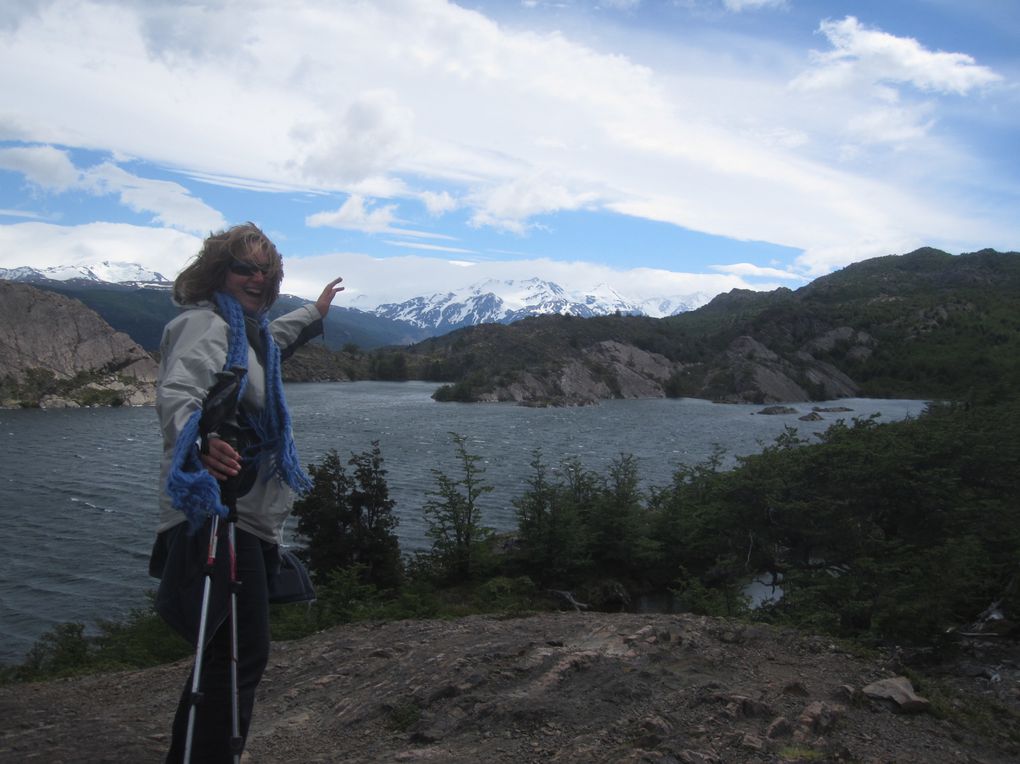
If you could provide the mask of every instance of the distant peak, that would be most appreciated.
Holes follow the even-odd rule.
[[[64,265],[42,268],[22,267],[11,269],[0,269],[0,278],[30,283],[34,281],[62,281],[81,280],[99,283],[124,284],[162,284],[169,285],[170,281],[160,273],[135,263],[105,260],[89,264]]]

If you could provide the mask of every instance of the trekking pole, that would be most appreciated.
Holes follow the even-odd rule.
[[[204,651],[213,570],[216,558],[219,516],[214,514],[211,519],[210,535],[205,568],[205,577],[198,637],[196,645],[196,655],[193,671],[188,722],[185,744],[184,759],[184,764],[190,764],[197,708],[202,699],[202,695],[200,691],[200,682]]]
[[[230,624],[230,680],[231,702],[231,725],[230,748],[234,764],[239,764],[243,745],[240,729],[239,687],[238,674],[238,616],[237,595],[242,584],[237,575],[236,531],[237,513],[236,503],[239,478],[235,476],[221,483],[221,502],[228,508],[227,527],[230,600],[229,620]],[[224,427],[221,437],[236,449],[237,444],[231,428]]]
[[[232,719],[230,743],[234,764],[239,764],[242,741],[240,736],[237,667],[237,608],[236,591],[239,583],[236,579],[236,549],[234,531],[236,520],[236,501],[239,479],[236,475],[220,483],[221,502],[228,508],[228,548],[230,575],[231,608],[229,617],[232,625],[230,662]],[[235,416],[242,383],[246,369],[235,368],[228,372],[216,372],[217,381],[206,396],[199,425],[203,453],[207,452],[209,439],[222,436],[216,431],[221,430],[227,434],[226,441],[236,449],[236,426],[227,421]],[[211,519],[210,537],[205,570],[205,577],[195,663],[193,670],[191,697],[183,763],[190,764],[198,705],[202,700],[200,684],[209,613],[212,579],[217,552],[219,529],[219,516],[213,512]]]
[[[231,516],[228,522],[228,539],[230,562],[231,607],[230,611],[231,633],[230,673],[231,685],[231,703],[232,721],[230,747],[233,757],[234,764],[239,764],[243,745],[243,739],[240,732],[240,718],[238,672],[238,630],[237,591],[242,582],[237,579],[235,528],[236,526],[236,513],[232,512]]]
[[[220,482],[221,500],[229,511],[226,521],[230,601],[228,619],[230,623],[230,658],[231,726],[229,744],[234,764],[239,764],[243,741],[240,732],[240,721],[238,667],[238,624],[237,593],[241,585],[237,575],[236,534],[236,497],[239,479],[235,476]],[[209,603],[213,574],[217,553],[219,529],[219,516],[214,514],[211,521],[210,541],[205,570],[205,579],[195,665],[192,683],[191,702],[185,746],[184,763],[190,764],[193,737],[198,705],[202,700],[200,682],[208,619]],[[220,427],[225,432],[218,437],[236,448],[236,438],[227,433],[233,429],[224,423]]]

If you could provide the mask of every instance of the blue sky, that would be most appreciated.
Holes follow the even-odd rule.
[[[0,24],[0,267],[59,265],[106,260],[138,262],[173,277],[211,230],[250,219],[264,227],[286,255],[285,291],[310,296],[334,274],[345,276],[347,304],[364,307],[495,278],[544,277],[578,291],[606,284],[631,297],[712,295],[731,288],[793,287],[854,261],[931,245],[953,252],[1020,248],[1020,5],[1002,0],[849,2],[794,0],[625,0],[450,3],[439,0],[344,2],[42,0],[5,5]]]

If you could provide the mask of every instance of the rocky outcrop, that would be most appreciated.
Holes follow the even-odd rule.
[[[665,384],[681,365],[672,362],[664,356],[646,351],[631,345],[615,341],[601,341],[584,350],[579,357],[568,360],[556,372],[543,375],[533,372],[523,372],[511,381],[480,397],[487,401],[515,401],[521,403],[548,403],[562,405],[585,405],[612,398],[631,399],[665,397]]]
[[[866,332],[845,326],[830,330],[816,337],[804,345],[803,350],[812,356],[819,353],[830,353],[841,345],[846,347],[846,355],[859,361],[868,358],[876,344],[876,340]]]
[[[125,334],[115,331],[93,311],[76,300],[26,285],[0,281],[0,379],[3,385],[2,405],[7,406],[33,405],[60,406],[100,404],[147,405],[153,403],[157,364],[145,351]]]
[[[683,395],[735,403],[782,403],[857,396],[860,387],[852,379],[833,365],[812,355],[829,353],[838,342],[853,344],[851,349],[869,353],[872,342],[864,333],[841,329],[828,332],[808,343],[791,357],[784,357],[753,337],[741,336],[734,339],[723,353],[705,365],[684,364],[672,361],[664,356],[616,341],[601,341],[566,360],[556,371],[543,373],[529,371],[517,374],[514,379],[480,396],[480,400],[569,405],[585,405],[611,398],[631,399],[665,397],[673,379],[688,377]]]
[[[816,358],[808,348],[813,348],[817,352],[828,345],[829,340],[814,340],[791,357],[783,357],[751,336],[742,336],[733,340],[725,352],[713,362],[707,375],[709,390],[719,390],[709,397],[725,402],[773,403],[806,401],[819,398],[832,399],[855,396],[858,392],[858,385],[849,377],[831,364]]]

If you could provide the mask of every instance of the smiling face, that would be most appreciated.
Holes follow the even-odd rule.
[[[273,288],[275,279],[273,264],[266,252],[250,252],[244,259],[234,258],[228,266],[223,287],[223,291],[235,298],[246,312],[255,315],[268,306],[275,293]]]

